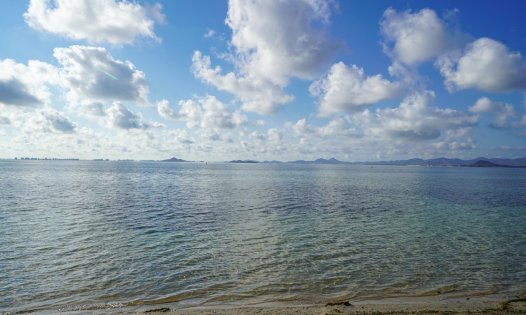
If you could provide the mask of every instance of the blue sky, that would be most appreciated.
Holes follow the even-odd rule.
[[[519,1],[511,1],[505,5],[492,1],[469,2],[465,1],[340,1],[300,0],[280,1],[192,1],[37,0],[1,2],[0,8],[0,157],[7,158],[18,156],[132,159],[160,159],[175,156],[186,159],[216,161],[233,159],[284,160],[330,157],[351,161],[443,156],[469,158],[478,156],[507,157],[526,156],[526,25],[521,16],[526,5]]]

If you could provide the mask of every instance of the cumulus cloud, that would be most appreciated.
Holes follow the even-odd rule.
[[[108,122],[110,127],[124,129],[128,130],[131,129],[147,129],[151,127],[151,125],[147,123],[143,122],[141,116],[132,112],[125,106],[118,102],[115,102],[111,107],[107,109],[106,113],[108,118]]]
[[[349,67],[340,62],[333,65],[326,77],[312,83],[309,89],[311,94],[319,98],[319,111],[322,116],[348,111],[356,110],[365,105],[373,104],[380,101],[397,97],[401,92],[401,85],[387,80],[380,75],[370,76],[366,76],[363,69],[353,65]]]
[[[38,98],[29,93],[25,85],[19,81],[15,79],[9,79],[11,80],[0,81],[0,101],[4,104],[10,105],[25,106],[30,106],[41,102]]]
[[[231,129],[244,124],[248,122],[248,118],[238,110],[233,111],[229,111],[223,103],[214,96],[209,95],[203,98],[184,100],[179,101],[179,110],[174,110],[166,99],[157,103],[157,109],[160,116],[171,119],[181,119],[185,120],[188,128],[199,126],[204,129]]]
[[[500,129],[509,128],[510,126],[508,119],[515,116],[515,112],[513,106],[510,104],[506,104],[493,101],[486,97],[482,97],[477,100],[475,104],[469,108],[470,111],[477,114],[484,113],[494,113],[494,120],[491,125],[492,127]]]
[[[220,67],[211,67],[209,56],[204,56],[198,51],[193,55],[194,75],[209,84],[233,94],[243,102],[243,110],[264,114],[275,113],[280,106],[289,102],[294,98],[283,93],[282,89],[287,85],[290,78],[311,79],[320,71],[334,53],[338,46],[326,37],[321,26],[328,22],[330,14],[330,3],[318,0],[270,1],[230,0],[226,23],[232,30],[233,34],[230,42],[235,51],[233,56],[235,71],[222,75]]]
[[[104,104],[100,102],[93,102],[87,101],[89,102],[83,102],[83,103],[80,109],[81,109],[82,113],[83,113],[90,116],[97,116],[102,117],[106,115],[105,108]]]
[[[77,40],[85,40],[95,43],[100,43],[104,42],[116,45],[131,44],[139,37],[159,40],[154,32],[155,19],[161,22],[164,17],[161,12],[161,6],[144,7],[137,3],[125,0],[121,1],[111,0],[31,0],[28,8],[24,15],[26,23],[32,28]]]
[[[432,9],[423,9],[417,12],[413,13],[409,11],[401,12],[396,12],[394,9],[390,8],[385,11],[380,24],[382,33],[386,41],[385,45],[388,52],[396,59],[408,65],[414,65],[434,58],[447,51],[453,43],[453,39],[449,33],[445,24],[436,14]]]
[[[496,92],[516,90],[526,90],[526,63],[519,52],[512,52],[503,44],[490,38],[480,38],[469,44],[465,49],[463,53],[454,53],[446,54],[437,61],[438,66],[445,79],[445,86],[450,91],[461,90],[471,88],[479,89],[483,91]]]
[[[233,33],[231,41],[239,54],[244,57],[241,65],[246,73],[266,78],[277,84],[285,84],[289,76],[307,79],[312,78],[321,68],[333,53],[336,47],[325,35],[321,29],[314,27],[314,22],[321,23],[328,22],[330,14],[330,5],[328,1],[311,0],[276,1],[251,0],[230,0],[229,5],[228,16],[226,21]]]
[[[330,120],[325,126],[316,126],[309,124],[305,118],[300,119],[294,124],[291,127],[294,134],[301,137],[317,137],[321,138],[338,137],[350,137],[357,138],[361,136],[359,132],[353,127],[349,121],[341,117]]]
[[[73,103],[85,100],[94,101],[132,101],[144,105],[148,104],[147,97],[149,90],[145,75],[142,71],[137,70],[131,62],[125,61],[115,60],[107,50],[101,47],[81,46],[73,46],[66,48],[54,48],[54,56],[61,65],[60,72],[63,83],[68,90],[68,99]]]
[[[314,132],[315,130],[312,126],[308,124],[306,119],[305,118],[301,118],[303,119],[298,120],[292,127],[293,132],[297,135],[309,134]]]
[[[9,125],[11,122],[9,118],[7,117],[0,116],[0,125]]]
[[[37,112],[36,114],[31,116],[25,123],[24,128],[25,131],[30,133],[35,132],[44,132],[67,133],[71,133],[75,132],[76,125],[68,118],[61,113],[53,109],[47,108]]]
[[[36,60],[30,60],[27,65],[21,64],[11,59],[0,60],[0,104],[16,106],[33,106],[51,102],[50,101],[51,94],[49,88],[49,84],[56,84],[58,81],[58,76],[56,70],[52,65]]]
[[[70,133],[74,131],[75,127],[75,125],[66,117],[60,113],[56,111],[43,111],[42,114],[45,119],[49,122],[54,130],[59,132]]]
[[[157,110],[159,115],[164,118],[169,119],[178,119],[179,117],[178,113],[173,110],[168,100],[164,99],[158,102],[157,103]]]
[[[194,75],[205,82],[214,86],[219,90],[228,92],[236,96],[243,103],[242,108],[246,111],[254,112],[265,115],[275,113],[279,107],[293,100],[293,96],[285,94],[280,87],[264,79],[244,76],[240,76],[234,72],[230,72],[225,75],[221,74],[222,70],[219,66],[212,68],[210,58],[202,55],[198,50],[193,54],[193,69]]]
[[[237,110],[233,112],[228,111],[224,105],[224,104],[212,96],[209,96],[200,102],[202,107],[201,123],[201,127],[206,128],[233,128],[240,125],[244,124],[248,121],[247,117]]]
[[[366,110],[353,116],[353,122],[360,126],[365,134],[370,137],[391,138],[395,138],[418,141],[438,138],[444,130],[471,126],[476,123],[478,117],[456,110],[448,108],[444,109],[428,106],[434,99],[433,93],[428,91],[424,92],[417,92],[405,98],[397,108],[378,109],[373,112]]]
[[[475,144],[471,134],[471,128],[469,127],[462,128],[446,130],[443,139],[432,144],[431,146],[439,152],[449,151],[455,153],[461,150],[470,150],[475,148]]]

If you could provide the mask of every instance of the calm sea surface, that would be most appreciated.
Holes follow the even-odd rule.
[[[328,165],[159,163],[152,162],[0,161],[0,312],[35,311],[81,311],[138,310],[159,303],[169,303],[171,307],[220,303],[242,304],[275,301],[321,303],[334,298],[360,298],[454,293],[465,294],[522,293],[526,291],[526,170],[499,168],[446,168]]]

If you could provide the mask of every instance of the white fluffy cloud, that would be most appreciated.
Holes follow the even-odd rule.
[[[288,77],[292,76],[307,79],[312,78],[321,68],[337,47],[327,39],[323,32],[313,26],[313,22],[327,22],[330,14],[330,2],[317,0],[268,1],[264,0],[230,0],[229,5],[227,24],[233,31],[231,42],[242,57],[242,64],[243,71],[257,77],[265,78],[279,85],[286,84]]]
[[[104,104],[100,102],[94,101],[95,102],[89,101],[85,101],[87,102],[82,102],[82,104],[79,108],[80,112],[83,114],[90,116],[97,116],[102,117],[106,115],[105,108]]]
[[[418,12],[413,13],[408,11],[398,13],[393,9],[389,7],[384,13],[381,23],[381,30],[386,42],[388,51],[396,59],[408,65],[414,65],[431,59],[445,52],[452,44],[452,40],[444,23],[436,14],[432,9],[423,9]]]
[[[517,90],[526,90],[526,63],[519,52],[512,52],[503,44],[497,41],[487,38],[480,38],[469,44],[464,51],[463,54],[453,53],[448,54],[439,59],[437,63],[443,76],[445,77],[445,84],[449,91],[453,91],[473,88],[485,91],[493,92]]]
[[[56,70],[52,65],[36,60],[30,60],[27,65],[22,64],[10,59],[0,60],[0,104],[16,106],[33,106],[51,102],[50,101],[51,94],[49,88],[49,84],[56,84],[58,81],[58,76]]]
[[[85,40],[95,43],[100,43],[104,42],[116,45],[133,43],[138,37],[158,39],[154,32],[155,19],[159,20],[163,18],[160,4],[152,7],[144,7],[137,3],[125,0],[121,1],[111,0],[31,0],[28,8],[24,15],[27,24],[33,28],[77,40]]]
[[[323,67],[338,47],[324,35],[321,25],[327,23],[330,15],[330,2],[317,0],[268,1],[259,0],[230,0],[226,23],[232,30],[233,34],[230,42],[234,49],[235,71],[221,75],[221,68],[210,66],[210,59],[199,52],[194,53],[194,73],[197,77],[221,90],[232,93],[242,101],[244,110],[267,114],[275,112],[282,105],[291,101],[292,97],[283,93],[282,89],[288,84],[289,78],[312,79]]]
[[[351,125],[349,121],[341,117],[330,120],[325,126],[314,126],[308,123],[305,118],[300,119],[294,124],[291,127],[294,134],[300,137],[311,137],[313,136],[327,139],[332,137],[357,138],[361,136],[359,132]]]
[[[491,126],[495,128],[499,128],[502,129],[510,127],[509,119],[515,116],[515,112],[513,106],[510,104],[506,104],[493,101],[486,97],[482,97],[477,100],[475,104],[469,108],[470,111],[477,114],[484,113],[494,113],[494,120]]]
[[[147,98],[149,90],[145,75],[142,71],[137,70],[131,62],[125,61],[115,60],[107,50],[101,47],[81,46],[73,46],[66,48],[54,48],[54,57],[57,59],[61,66],[59,70],[63,83],[68,90],[68,99],[74,103],[80,103],[84,101],[130,101],[145,105],[149,103]]]
[[[164,118],[169,119],[178,119],[179,115],[174,111],[170,105],[169,101],[165,99],[162,100],[158,102],[157,103],[157,110],[159,115]]]
[[[147,129],[151,127],[151,125],[147,123],[143,122],[141,116],[131,111],[125,106],[118,102],[115,102],[106,112],[108,120],[109,126],[113,128],[117,128],[129,130],[130,129]]]
[[[281,87],[270,82],[268,80],[240,75],[233,72],[230,72],[225,75],[221,74],[222,69],[218,66],[212,68],[209,56],[204,56],[197,50],[192,57],[194,75],[205,82],[214,86],[219,90],[229,92],[238,98],[243,104],[242,106],[245,111],[255,112],[261,114],[268,114],[275,113],[280,106],[288,103],[293,100],[293,96],[285,94],[282,90]]]
[[[457,155],[459,150],[470,150],[475,148],[475,143],[472,137],[471,132],[471,128],[467,127],[463,128],[451,129],[445,131],[443,138],[438,141],[431,144],[431,148],[433,148],[437,151],[434,152],[445,152],[449,151]]]
[[[248,122],[248,118],[238,110],[234,111],[229,111],[223,103],[213,96],[207,96],[202,98],[185,100],[179,101],[179,110],[174,110],[170,105],[168,101],[164,100],[157,103],[157,107],[159,115],[165,118],[174,119],[181,119],[185,120],[188,127],[191,128],[198,126],[204,129],[230,129],[244,124]]]
[[[401,91],[401,84],[391,82],[378,75],[368,77],[364,74],[364,70],[354,65],[348,67],[344,63],[340,62],[333,65],[326,77],[311,84],[310,89],[311,94],[319,98],[319,111],[322,116],[326,116],[331,114],[360,109],[361,106],[373,104],[380,101],[397,97]]]
[[[476,123],[478,117],[456,110],[448,108],[444,109],[428,106],[434,99],[433,93],[429,92],[418,92],[405,98],[397,108],[378,109],[373,112],[366,110],[362,113],[356,114],[352,117],[353,122],[360,126],[365,134],[370,137],[393,138],[397,138],[409,140],[428,140],[438,138],[445,130],[471,126]]]
[[[28,120],[24,124],[24,130],[29,133],[36,132],[45,132],[68,133],[73,133],[76,127],[74,123],[72,122],[63,114],[55,110],[48,108],[36,112],[38,113],[30,116]]]

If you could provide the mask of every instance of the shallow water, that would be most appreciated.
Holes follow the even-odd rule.
[[[272,301],[323,302],[333,298],[356,298],[438,294],[449,292],[464,294],[519,293],[526,291],[526,170],[499,168],[438,168],[382,166],[260,164],[227,164],[57,161],[0,161],[0,312],[110,309],[164,303],[183,305],[231,302],[241,304]]]

